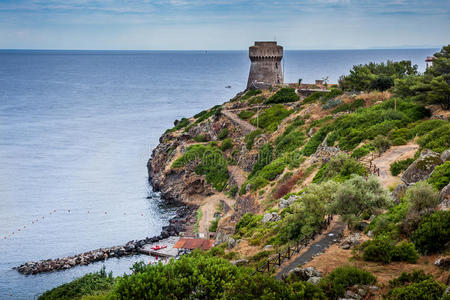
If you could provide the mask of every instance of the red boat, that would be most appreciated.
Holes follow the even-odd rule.
[[[156,250],[158,250],[163,249],[168,247],[165,245],[159,246],[161,245],[157,245],[153,247],[150,249]]]

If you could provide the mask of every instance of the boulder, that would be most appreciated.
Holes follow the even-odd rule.
[[[440,157],[443,162],[449,161],[450,159],[450,149],[445,150],[443,153],[442,153]]]
[[[266,245],[263,249],[264,251],[268,251],[273,250],[273,246],[271,245]]]
[[[231,249],[235,247],[236,245],[236,241],[235,239],[231,237],[231,238],[228,239],[228,249]]]
[[[287,199],[281,198],[280,197],[279,203],[278,205],[280,209],[283,209],[288,207],[294,203],[294,201],[298,200],[299,198],[298,196],[292,195]]]
[[[310,278],[306,281],[313,284],[318,284],[320,282],[321,278],[322,277],[320,277],[315,276]]]
[[[440,195],[440,199],[441,203],[439,205],[440,209],[444,210],[448,210],[450,207],[450,183],[449,183],[441,190]]]
[[[306,268],[295,268],[291,270],[287,273],[287,277],[295,276],[297,278],[304,281],[307,281],[312,278],[317,277],[320,281],[321,274],[318,270],[313,267],[308,267]]]
[[[236,266],[240,266],[248,264],[248,260],[246,259],[239,259],[241,260],[236,260],[231,262],[231,264]]]
[[[435,265],[446,270],[450,268],[450,256],[444,256],[446,257],[441,257],[437,259],[434,263],[434,265]]]
[[[419,181],[427,179],[431,174],[437,165],[443,164],[439,154],[435,152],[428,150],[423,150],[418,159],[416,160],[404,171],[401,179],[406,185],[410,185]]]
[[[267,213],[263,216],[262,223],[273,222],[278,221],[282,218],[276,213],[272,212],[273,213]]]

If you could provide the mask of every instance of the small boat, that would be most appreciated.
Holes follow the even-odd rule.
[[[231,88],[231,85],[228,85],[224,88]]]
[[[156,250],[158,250],[163,249],[168,247],[165,245],[160,246],[162,245],[157,245],[153,247],[150,249]]]

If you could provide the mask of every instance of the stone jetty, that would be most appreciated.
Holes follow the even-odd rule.
[[[42,273],[68,269],[78,265],[87,265],[91,263],[108,259],[114,257],[119,257],[143,253],[142,249],[148,244],[156,243],[171,236],[177,236],[185,230],[186,223],[195,221],[194,213],[195,208],[183,207],[177,211],[177,216],[170,220],[168,225],[163,227],[160,235],[139,240],[132,240],[121,246],[115,246],[107,248],[102,248],[85,252],[80,254],[54,259],[50,259],[33,262],[27,262],[19,266],[14,268],[19,272],[26,275]]]

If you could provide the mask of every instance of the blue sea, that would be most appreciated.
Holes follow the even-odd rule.
[[[24,262],[66,256],[98,248],[123,244],[130,240],[157,235],[173,214],[173,209],[165,206],[148,184],[146,163],[161,134],[177,119],[190,116],[202,110],[226,101],[245,88],[250,64],[246,51],[48,51],[0,50],[0,299],[33,299],[44,291],[105,266],[117,276],[128,271],[133,262],[141,260],[149,261],[150,257],[138,256],[110,260],[54,273],[25,276],[12,269]],[[399,60],[410,60],[424,72],[425,58],[439,49],[395,49],[386,50],[292,51],[285,51],[285,82],[297,82],[301,77],[305,83],[326,77],[334,84],[340,75],[346,74],[353,65],[372,61]]]

